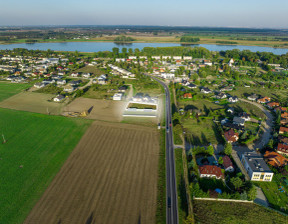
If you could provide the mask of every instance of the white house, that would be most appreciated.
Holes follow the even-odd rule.
[[[52,100],[55,102],[59,102],[63,100],[64,98],[65,100],[65,96],[63,95],[58,95]]]
[[[115,93],[113,96],[113,100],[118,101],[122,100],[123,94],[124,93]]]
[[[242,154],[241,158],[241,162],[246,170],[249,176],[252,181],[272,181],[273,175],[273,173],[269,168],[265,162],[262,156],[259,155],[255,152],[246,152]]]
[[[138,58],[135,56],[129,56],[128,58],[131,60],[136,60]]]
[[[229,66],[232,67],[234,63],[234,59],[232,58],[231,58],[228,63]]]
[[[84,78],[90,78],[91,74],[89,73],[83,73],[82,76]]]
[[[126,59],[124,58],[116,58],[115,61],[118,62],[125,62]]]
[[[58,80],[57,83],[59,85],[65,85],[66,84],[66,80],[64,79],[62,80]]]
[[[230,103],[234,103],[238,102],[238,97],[236,96],[232,96],[228,98],[228,100]]]
[[[175,78],[175,74],[171,73],[162,73],[160,76],[166,79],[171,79]]]
[[[183,59],[186,60],[192,60],[192,56],[184,56]]]

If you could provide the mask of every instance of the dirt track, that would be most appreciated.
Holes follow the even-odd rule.
[[[43,223],[48,224],[99,223],[103,224],[108,223],[134,223],[155,223],[156,202],[157,194],[157,174],[159,146],[159,137],[156,130],[146,127],[123,124],[115,124],[99,122],[94,122],[85,134],[60,171],[56,176],[40,200],[33,209],[24,223],[28,224]]]

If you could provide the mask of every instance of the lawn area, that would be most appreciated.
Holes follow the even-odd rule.
[[[281,210],[282,207],[284,213],[285,211],[288,215],[288,194],[287,196],[288,191],[288,187],[283,184],[282,184],[276,180],[276,179],[275,175],[272,182],[255,182],[255,185],[259,186],[261,188],[272,207],[278,210]],[[284,192],[281,192],[277,189],[279,189],[279,186],[283,186]],[[286,212],[285,210],[286,208]]]
[[[73,72],[91,73],[92,73],[97,76],[104,74],[105,74],[105,71],[100,69],[95,66],[86,66],[84,67],[79,69]]]
[[[134,103],[130,103],[128,106],[128,108],[132,108],[143,109],[151,109],[156,110],[156,105],[142,104]]]
[[[25,89],[29,88],[32,85],[28,84],[11,83],[5,82],[0,82],[0,102],[20,92]]]
[[[0,121],[1,134],[3,133],[7,142],[4,144],[0,144],[0,173],[1,171],[0,200],[1,204],[0,213],[0,223],[22,223],[28,214],[59,170],[91,123],[91,121],[86,119],[74,119],[57,116],[50,116],[41,114],[5,109],[0,109],[1,118]]]
[[[193,100],[187,101],[178,101],[179,107],[185,109],[196,109],[204,111],[205,109],[206,108],[214,110],[215,109],[220,109],[224,108],[223,106],[216,104],[208,100],[200,99],[202,100],[191,101]]]
[[[258,205],[251,203],[243,203],[212,201],[206,201],[194,200],[193,203],[194,211],[195,215],[196,223],[209,224],[253,224],[281,224],[287,223],[288,217],[281,215],[278,213],[267,209]]]
[[[213,119],[199,119],[199,123],[196,119],[187,118],[189,119],[186,119],[182,122],[184,129],[186,133],[186,138],[190,141],[192,145],[207,145],[210,143],[214,144],[218,144],[221,143],[221,136],[219,136],[218,132],[215,125],[212,120]]]
[[[176,176],[177,185],[178,201],[179,221],[180,224],[183,223],[186,218],[188,214],[188,211],[185,186],[184,175],[183,166],[182,153],[182,149],[180,148],[176,149],[175,150]]]
[[[264,113],[263,113],[261,109],[252,104],[245,102],[240,102],[242,101],[235,103],[232,105],[231,106],[235,108],[236,111],[242,112],[242,111],[246,112],[252,116],[253,118],[258,119],[260,118],[263,119],[266,117]]]

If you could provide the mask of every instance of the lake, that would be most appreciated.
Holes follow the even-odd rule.
[[[0,50],[4,50],[7,49],[11,50],[15,48],[25,48],[31,50],[45,50],[49,49],[57,51],[70,51],[89,52],[108,51],[112,51],[112,48],[117,47],[121,49],[124,47],[133,49],[137,48],[141,50],[145,47],[163,47],[184,46],[179,43],[140,43],[122,44],[118,44],[111,42],[64,42],[62,43],[37,43],[29,44],[25,43],[15,44],[0,45]],[[184,45],[187,46],[203,47],[211,51],[223,51],[235,49],[244,50],[249,50],[253,52],[271,52],[277,55],[286,54],[288,51],[288,49],[284,49],[268,47],[253,46],[233,45],[197,44],[193,45]]]

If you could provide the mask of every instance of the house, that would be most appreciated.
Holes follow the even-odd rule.
[[[237,96],[232,96],[228,98],[228,101],[231,103],[235,103],[239,101]]]
[[[60,85],[65,85],[66,84],[66,80],[64,78],[63,80],[61,79],[57,81],[57,84]]]
[[[100,75],[97,79],[98,83],[102,85],[108,84],[107,83],[107,75]]]
[[[227,112],[233,114],[235,110],[233,109],[235,108],[231,107],[227,109]]]
[[[264,157],[268,164],[272,166],[277,168],[282,167],[287,165],[288,161],[285,157],[280,154],[276,152],[274,152],[266,151],[264,155]]]
[[[277,102],[269,102],[268,104],[267,102],[267,106],[269,109],[273,109],[274,107],[278,107],[281,105]]]
[[[118,101],[122,100],[122,98],[124,94],[122,93],[115,93],[113,96],[113,100]]]
[[[283,154],[288,155],[288,145],[282,144],[283,143],[278,143],[277,150],[275,150],[279,153]]]
[[[218,99],[223,99],[227,98],[227,95],[224,93],[220,93],[217,95],[215,95],[215,98]]]
[[[234,129],[239,131],[243,131],[244,130],[244,126],[236,124],[235,124],[228,122],[222,125],[224,126],[222,127]]]
[[[37,82],[39,83],[35,83],[34,86],[36,88],[42,88],[46,86],[48,84],[46,84],[42,82]]]
[[[75,89],[76,91],[76,87],[69,85],[67,86],[65,86],[64,89],[65,92],[70,92],[70,93],[74,91]]]
[[[118,88],[118,91],[121,92],[125,93],[128,88],[126,87],[128,86],[122,86]]]
[[[89,73],[83,73],[82,76],[84,78],[90,78],[91,74]]]
[[[279,132],[279,134],[283,134],[288,132],[288,128],[284,127],[280,127]]]
[[[256,101],[259,103],[264,104],[265,103],[269,103],[271,100],[271,98],[267,97],[262,97],[264,98],[260,98]]]
[[[234,59],[232,58],[231,58],[228,63],[229,67],[232,67],[234,63]]]
[[[208,94],[213,92],[209,89],[210,88],[205,87],[201,89],[201,92],[205,94]]]
[[[287,108],[286,108],[279,106],[274,108],[274,112],[277,113],[279,110],[281,113],[287,111]]]
[[[209,60],[203,60],[203,64],[208,66],[212,66],[213,65],[211,61]]]
[[[185,80],[183,80],[181,84],[184,86],[187,86],[191,83],[189,81]]]
[[[239,137],[239,134],[233,131],[235,130],[231,129],[228,131],[224,132],[224,137],[228,143],[233,143],[237,141],[238,141]]]
[[[220,167],[213,165],[201,165],[200,167],[199,165],[200,178],[209,178],[224,179],[224,174],[222,172]]]
[[[65,100],[65,96],[63,95],[59,95],[57,96],[52,100],[55,102],[59,102],[63,100],[64,98]]]
[[[233,87],[227,86],[228,87],[224,87],[220,89],[220,92],[228,91],[232,91],[233,89]]]
[[[185,93],[183,96],[183,98],[188,99],[192,99],[192,94],[190,93]]]
[[[283,144],[288,145],[288,137],[282,136],[283,135],[278,135],[278,141]]]
[[[225,171],[230,172],[234,172],[234,167],[232,162],[230,158],[226,155],[222,158],[223,160],[223,164]]]
[[[281,114],[281,118],[287,119],[288,117],[288,112],[284,112]]]
[[[72,80],[74,81],[70,81],[69,84],[72,86],[77,86],[81,83],[83,82],[80,80]]]
[[[283,125],[287,125],[288,123],[288,119],[284,118],[283,118],[280,120],[280,124]]]
[[[251,119],[249,114],[245,113],[247,112],[243,112],[239,114],[239,117],[245,120],[245,121],[249,121]]]
[[[171,79],[175,78],[175,74],[171,73],[162,73],[160,76],[165,79]]]
[[[240,126],[244,126],[245,122],[245,120],[243,118],[239,117],[234,117],[233,120],[233,124],[240,125]]]
[[[273,176],[273,172],[269,169],[268,165],[267,165],[262,157],[255,152],[246,152],[242,154],[241,158],[241,162],[243,165],[249,176],[252,181],[272,181]]]
[[[190,83],[191,84],[187,85],[188,88],[193,89],[197,88],[198,87],[194,84]]]
[[[81,74],[77,73],[71,73],[71,75],[69,76],[73,77],[77,77]]]
[[[248,98],[247,99],[252,101],[256,101],[258,98],[259,97],[255,94],[248,96]]]

